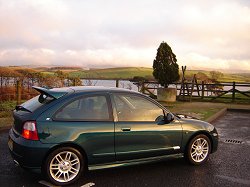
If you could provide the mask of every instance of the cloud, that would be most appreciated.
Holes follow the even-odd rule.
[[[0,52],[0,59],[1,65],[17,65],[15,64],[24,65],[62,65],[88,67],[107,67],[114,66],[112,67],[127,66],[147,66],[152,63],[150,60],[154,58],[154,54],[151,52],[155,49],[145,49],[141,50],[128,48],[110,49],[88,50],[90,49],[77,51],[72,50],[58,51],[54,51],[50,49],[40,48],[42,49],[24,49],[6,50]],[[131,62],[135,62],[132,65]]]
[[[28,49],[22,48],[24,49],[19,48],[21,49],[3,50],[0,53],[0,59],[1,65],[6,65],[4,66],[11,65],[33,65],[37,66],[42,65],[51,65],[51,60],[52,62],[55,57],[55,53],[53,50],[49,49],[42,48],[40,49]]]
[[[249,32],[250,28],[250,5],[248,0],[225,0],[211,1],[207,0],[201,1],[196,0],[186,1],[182,0],[178,1],[151,0],[139,1],[118,1],[114,0],[102,1],[93,0],[89,1],[67,0],[16,0],[8,1],[0,0],[0,65],[22,65],[26,64],[57,65],[70,65],[74,64],[86,67],[125,66],[151,66],[160,42],[165,41],[169,43],[177,57],[178,61],[181,65],[187,64],[193,67],[208,67],[203,64],[212,64],[215,68],[219,67],[232,68],[238,63],[240,69],[249,68],[250,54],[249,48],[250,38]]]
[[[209,70],[214,69],[214,70],[230,72],[249,72],[250,68],[250,60],[238,60],[230,59],[230,60],[218,58],[211,58],[194,53],[190,53],[180,58],[180,60],[181,62],[185,61],[185,63],[181,63],[179,64],[185,66],[185,64],[188,68],[189,69],[202,69]],[[198,64],[199,64],[199,66],[195,65]]]

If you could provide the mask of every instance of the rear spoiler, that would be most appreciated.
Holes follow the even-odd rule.
[[[56,90],[58,91],[56,91],[52,89],[43,88],[43,87],[32,86],[32,88],[36,90],[42,94],[42,95],[46,95],[51,97],[55,99],[59,99],[61,97],[67,94],[69,92],[61,91]]]

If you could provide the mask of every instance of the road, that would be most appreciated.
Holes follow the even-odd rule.
[[[91,186],[91,182],[95,186],[105,186],[109,187],[122,186],[188,186],[224,186],[250,186],[250,113],[245,113],[227,112],[226,115],[217,120],[213,123],[218,130],[220,137],[219,147],[217,152],[210,155],[210,158],[207,163],[201,166],[192,166],[186,163],[183,158],[150,164],[141,165],[129,167],[117,168],[93,171],[89,172],[77,182],[74,186]],[[22,187],[35,186],[45,186],[41,184],[44,179],[38,174],[31,173],[15,166],[14,165],[7,148],[8,131],[2,131],[0,134],[0,186]],[[233,140],[237,140],[237,142],[229,142]]]

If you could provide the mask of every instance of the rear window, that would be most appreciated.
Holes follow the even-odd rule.
[[[55,98],[50,97],[46,95],[42,94],[43,95],[39,95],[25,102],[19,106],[17,106],[16,110],[19,111],[19,110],[29,112],[33,112],[37,109],[46,104],[47,104],[53,100]]]

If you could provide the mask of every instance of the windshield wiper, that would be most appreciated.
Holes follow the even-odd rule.
[[[18,105],[14,108],[18,111],[20,110],[25,111],[32,113],[31,111],[27,109],[20,105]]]

